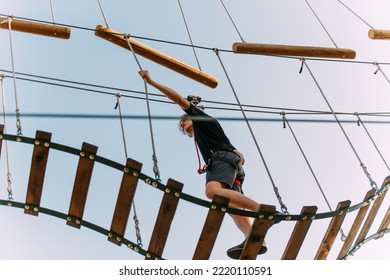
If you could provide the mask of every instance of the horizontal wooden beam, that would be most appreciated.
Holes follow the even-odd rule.
[[[11,30],[16,31],[39,35],[51,37],[62,39],[69,39],[71,34],[71,29],[66,27],[58,26],[51,24],[44,24],[40,23],[21,20],[13,19],[11,17]],[[5,29],[9,29],[9,19],[5,17],[0,17],[0,28]]]
[[[370,29],[368,33],[369,38],[371,39],[386,40],[390,40],[390,30],[384,30]]]
[[[348,49],[336,48],[314,47],[310,46],[301,46],[279,45],[266,44],[244,43],[234,43],[232,48],[234,53],[249,54],[276,55],[286,56],[309,57],[331,58],[352,59],[356,58],[356,52],[352,50]]]
[[[128,50],[132,50],[129,47],[129,43],[135,53],[183,75],[194,80],[212,88],[217,88],[218,82],[216,78],[171,57],[161,52],[143,44],[131,38],[125,38],[125,36],[112,29],[99,25],[95,28],[95,35],[119,46]]]

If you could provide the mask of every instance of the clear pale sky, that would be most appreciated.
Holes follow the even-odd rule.
[[[300,74],[300,59],[236,54],[230,51],[233,43],[242,41],[219,0],[180,0],[194,45],[206,48],[196,48],[197,57],[203,71],[216,77],[220,83],[216,89],[212,89],[141,57],[139,59],[142,68],[150,71],[155,80],[173,88],[185,96],[198,95],[202,97],[208,113],[218,118],[232,142],[246,157],[244,192],[259,202],[280,207],[256,146],[237,104],[233,89],[242,104],[257,106],[246,117],[259,119],[268,118],[274,121],[249,121],[271,174],[290,213],[299,214],[303,206],[317,205],[319,213],[328,212],[328,207],[290,131],[284,128],[279,112],[285,111],[295,134],[332,208],[340,201],[351,200],[352,205],[359,203],[371,187],[351,146],[332,116],[321,114],[308,114],[306,110],[330,112],[322,92],[336,112],[347,113],[339,115],[349,140],[379,187],[389,172],[362,126],[357,125],[354,113],[389,113],[390,96],[389,41],[375,41],[368,38],[368,29],[390,29],[388,14],[390,4],[384,0],[362,1],[343,0],[353,13],[336,0],[324,1],[316,0],[308,1],[315,12],[315,16],[306,1],[270,0],[223,1],[243,39],[250,43],[349,48],[357,51],[354,61],[306,60],[315,80],[306,67]],[[99,146],[98,155],[123,164],[126,160],[119,119],[32,117],[22,114],[78,114],[118,116],[115,93],[126,95],[120,99],[122,114],[133,116],[147,116],[144,83],[138,74],[139,67],[131,53],[94,35],[93,28],[106,23],[96,0],[53,1],[55,23],[73,26],[70,40],[62,40],[12,31],[12,46],[14,65],[17,73],[16,90],[24,136],[34,137],[36,130],[51,132],[53,142],[77,148],[84,142]],[[21,209],[0,207],[2,249],[1,259],[144,259],[140,255],[124,247],[115,246],[104,236],[85,228],[78,230],[66,225],[64,221],[42,214],[37,217],[25,215]],[[108,26],[119,32],[142,38],[137,40],[197,68],[197,62],[192,48],[143,38],[191,44],[177,0],[109,1],[101,0]],[[162,183],[172,178],[184,184],[184,192],[204,199],[204,177],[197,174],[197,159],[193,141],[178,131],[176,119],[155,119],[151,122]],[[162,257],[168,259],[191,259],[208,210],[181,200]],[[75,156],[51,150],[45,180],[41,206],[67,214],[78,160]],[[83,219],[109,229],[122,174],[96,163]],[[153,177],[152,147],[148,119],[128,119],[123,122],[128,156],[144,164],[142,172]],[[32,149],[30,145],[8,142],[14,201],[25,202]],[[135,199],[144,248],[148,246],[162,195],[160,191],[140,182]],[[50,1],[0,0],[0,14],[52,22]],[[8,30],[0,30],[0,72],[5,74],[6,113],[15,113],[15,94],[12,76],[11,51]],[[267,236],[268,252],[257,259],[278,260],[284,252],[295,222],[283,222],[270,229]],[[225,253],[228,248],[242,242],[243,237],[230,218],[226,216],[210,259],[228,259]],[[385,159],[389,160],[388,117],[361,116],[376,145]],[[313,260],[330,220],[315,220],[297,258],[301,260]],[[364,260],[390,259],[388,235],[381,239],[368,242],[349,259]],[[178,117],[183,113],[178,107],[168,102],[151,101],[150,105],[151,115],[157,117]],[[29,78],[23,73],[93,85],[87,86],[55,81],[80,88],[61,87],[47,84],[47,79],[30,78],[36,82],[20,79]],[[3,144],[0,167],[0,197],[7,200],[6,161]],[[385,199],[369,234],[376,232],[389,204],[389,199]],[[15,116],[9,115],[6,120],[7,133],[16,135]],[[339,235],[328,258],[335,259],[342,245]],[[131,215],[125,236],[132,241],[136,240]],[[232,88],[212,48],[217,48],[232,84]],[[355,216],[356,212],[348,214],[343,230],[348,233]],[[159,94],[154,88],[148,87],[148,93]],[[379,62],[382,71],[375,72],[378,68],[373,62]],[[161,101],[168,101],[163,96],[152,97]],[[291,109],[299,109],[295,115]],[[305,122],[293,122],[301,118]],[[212,102],[232,103],[227,105]]]

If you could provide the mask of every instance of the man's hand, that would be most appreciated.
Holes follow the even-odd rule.
[[[139,71],[139,75],[146,81],[144,82],[150,83],[152,80],[150,75],[148,71],[144,70],[140,70],[142,71]]]

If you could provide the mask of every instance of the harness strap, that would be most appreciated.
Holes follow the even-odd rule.
[[[201,161],[200,157],[199,150],[198,146],[194,138],[194,142],[196,149],[196,150],[198,161],[198,171],[197,169],[198,174],[202,174],[206,172],[208,168],[208,164],[205,164],[202,168],[201,165]]]

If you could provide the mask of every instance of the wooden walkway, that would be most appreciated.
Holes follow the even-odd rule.
[[[1,204],[23,208],[25,214],[37,216],[41,212],[65,219],[67,225],[78,228],[85,226],[107,235],[109,241],[119,246],[123,244],[136,252],[144,255],[146,260],[155,259],[162,259],[166,243],[179,201],[183,199],[199,205],[209,209],[197,244],[193,254],[193,260],[205,260],[209,259],[226,213],[241,214],[248,214],[249,212],[228,207],[229,199],[217,195],[210,203],[183,193],[183,184],[170,178],[165,185],[140,172],[143,164],[131,159],[122,165],[97,156],[98,147],[84,142],[80,150],[68,147],[51,142],[51,134],[47,132],[37,131],[34,138],[23,137],[3,134],[4,127],[0,125],[0,157],[3,140],[28,143],[34,145],[25,203],[20,203],[2,200]],[[294,227],[282,256],[282,260],[296,260],[312,224],[317,219],[329,219],[329,224],[317,249],[314,259],[319,260],[326,260],[347,215],[356,215],[355,220],[338,255],[337,259],[345,259],[351,251],[355,250],[364,243],[386,195],[390,184],[390,175],[384,181],[379,191],[372,189],[367,192],[361,203],[351,206],[350,200],[339,202],[335,211],[327,214],[317,214],[317,206],[304,206],[299,215],[274,215],[275,206],[269,205],[261,205],[257,213],[251,212],[254,222],[240,259],[251,260],[256,258],[261,245],[265,238],[274,220],[296,223]],[[110,230],[102,229],[83,220],[83,216],[95,161],[105,164],[112,168],[120,169],[123,174],[111,223]],[[68,213],[64,214],[43,208],[40,204],[44,186],[45,173],[51,148],[76,155],[79,159]],[[164,192],[149,244],[148,249],[144,250],[125,238],[125,231],[137,186],[140,181],[152,186]],[[390,208],[389,206],[375,235],[375,239],[381,238],[389,231],[390,217]]]

